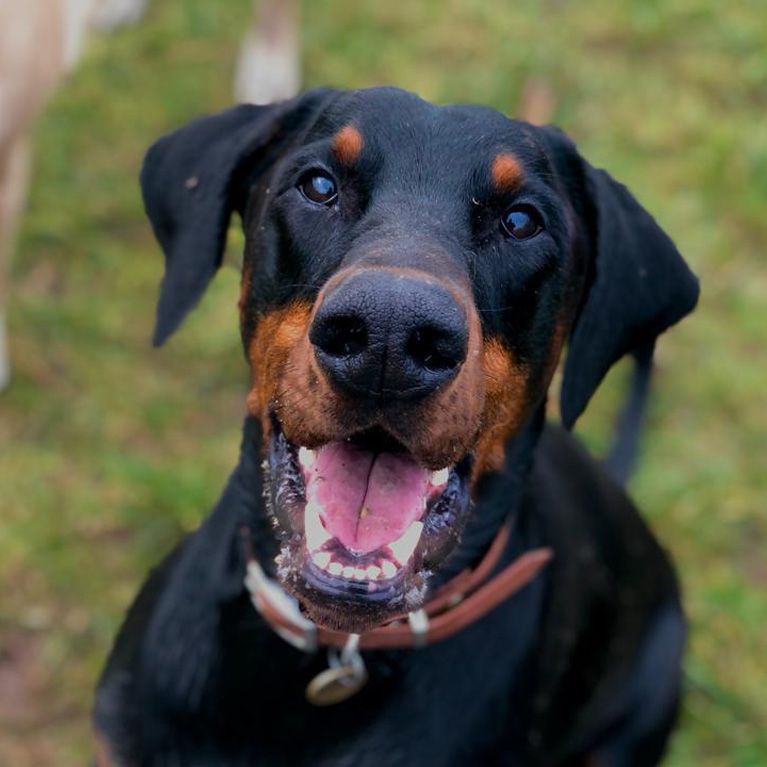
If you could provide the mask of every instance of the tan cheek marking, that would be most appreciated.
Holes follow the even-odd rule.
[[[511,153],[499,153],[492,162],[491,171],[492,180],[495,187],[500,191],[510,191],[516,188],[521,184],[523,177],[523,173],[522,168],[518,160]]]
[[[345,165],[351,165],[356,162],[361,152],[363,145],[363,137],[357,128],[352,125],[347,125],[335,134],[332,141],[331,148],[338,161]]]
[[[279,381],[290,353],[304,338],[308,329],[312,307],[308,302],[298,302],[274,311],[263,316],[258,321],[255,333],[248,349],[248,354],[251,366],[252,386],[247,398],[248,409],[251,414],[263,418],[270,402],[278,390]]]
[[[525,366],[514,359],[510,351],[497,339],[490,339],[484,342],[483,353],[483,367],[485,379],[486,398],[483,416],[483,424],[477,448],[474,472],[474,480],[487,471],[499,471],[503,465],[505,443],[514,431],[521,426],[523,420],[527,413],[527,398],[528,372]]]
[[[401,420],[399,427],[403,431],[395,434],[428,468],[437,469],[456,462],[471,449],[480,428],[484,396],[484,376],[482,368],[482,333],[479,319],[467,295],[448,287],[468,314],[469,338],[466,358],[456,378],[447,386],[428,399],[415,413],[411,412]]]

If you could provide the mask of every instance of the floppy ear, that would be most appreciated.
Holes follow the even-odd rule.
[[[328,89],[317,89],[290,101],[267,106],[241,105],[215,115],[200,118],[158,140],[147,152],[141,173],[141,184],[146,212],[165,255],[165,273],[161,286],[153,341],[155,346],[163,344],[199,300],[221,263],[232,210],[243,213],[250,188],[259,176],[269,171],[277,159],[306,132],[334,94]]]
[[[697,279],[689,269],[671,240],[628,191],[605,172],[593,168],[580,158],[573,144],[557,131],[547,129],[548,137],[569,153],[569,170],[579,163],[577,186],[585,198],[579,206],[590,233],[590,263],[585,295],[571,331],[560,398],[560,409],[564,426],[571,428],[584,409],[610,367],[625,354],[651,347],[656,337],[695,308],[699,292]]]

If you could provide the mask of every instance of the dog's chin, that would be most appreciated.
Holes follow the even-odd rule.
[[[425,468],[386,433],[374,429],[311,451],[288,440],[274,417],[265,462],[267,506],[280,542],[280,552],[275,561],[277,577],[285,589],[297,598],[305,614],[318,626],[350,633],[362,633],[421,607],[424,603],[430,577],[438,571],[457,544],[470,511],[471,456],[436,472]]]

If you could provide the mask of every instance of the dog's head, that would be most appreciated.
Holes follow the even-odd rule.
[[[269,506],[281,544],[277,575],[319,624],[356,632],[421,604],[429,574],[438,571],[461,537],[477,478],[502,467],[505,445],[542,403],[565,341],[569,346],[561,396],[562,416],[568,428],[575,422],[610,366],[628,351],[650,341],[694,307],[698,285],[672,243],[622,185],[587,164],[563,133],[509,119],[492,110],[474,106],[434,106],[406,92],[388,88],[351,92],[319,90],[273,106],[243,106],[197,121],[158,141],[148,153],[141,178],[147,211],[166,257],[154,342],[162,344],[197,301],[220,264],[232,210],[241,213],[246,240],[240,302],[241,334],[253,376],[247,407],[262,422]]]

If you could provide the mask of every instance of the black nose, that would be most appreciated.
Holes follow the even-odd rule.
[[[309,332],[317,360],[332,382],[351,396],[390,399],[408,399],[425,396],[447,383],[457,372],[466,355],[468,331],[465,313],[450,292],[435,281],[384,271],[369,270],[356,273],[341,282],[324,299],[316,314]]]

